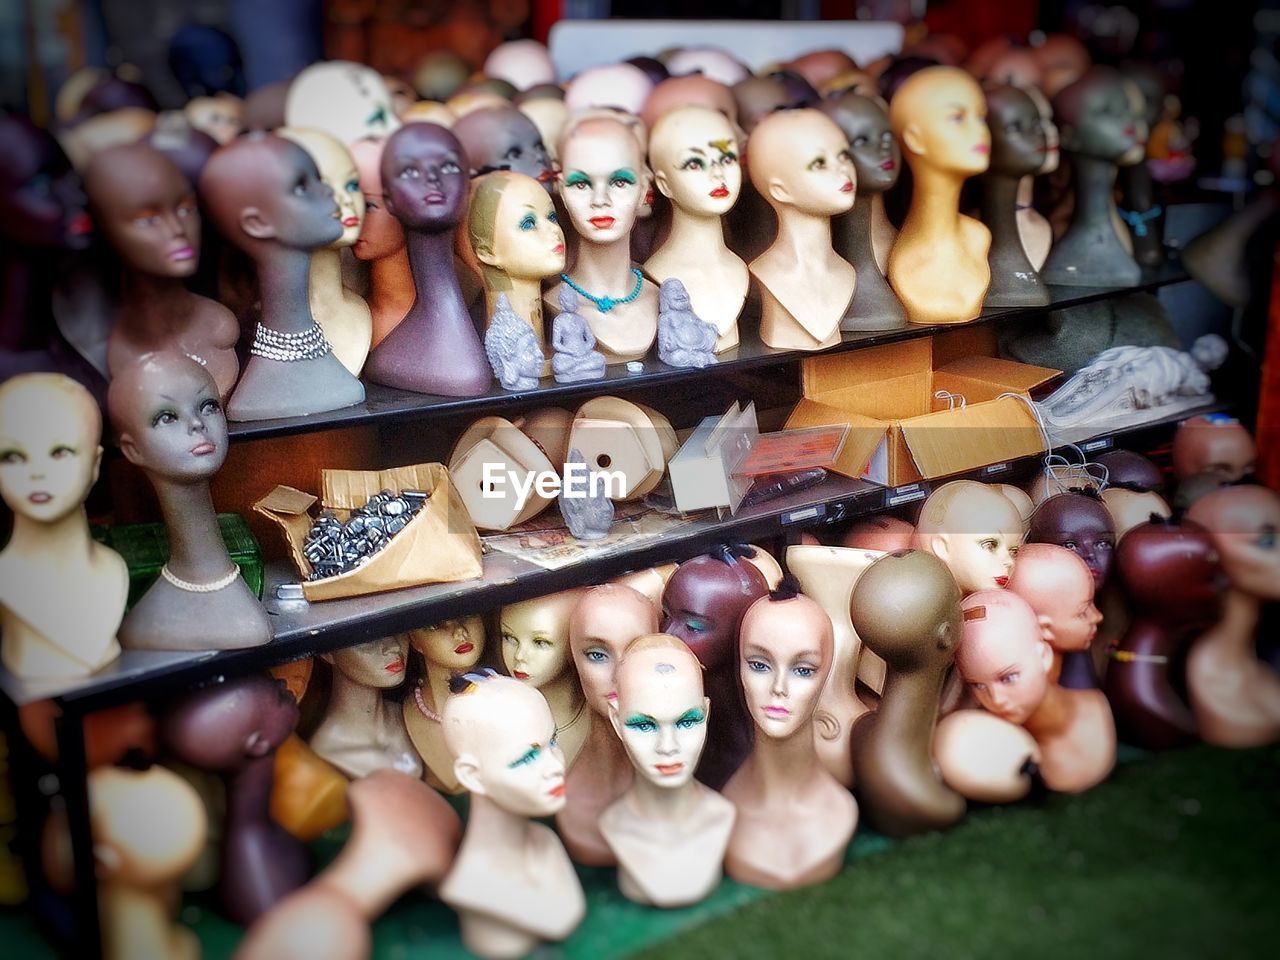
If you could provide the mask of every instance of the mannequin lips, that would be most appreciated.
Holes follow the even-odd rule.
[[[424,202],[431,205],[440,205],[446,203],[446,197],[442,192],[436,191],[426,193],[424,197]]]
[[[82,211],[73,217],[68,223],[67,229],[69,234],[73,236],[85,236],[92,232],[93,224],[92,220],[88,213]]]
[[[193,446],[190,451],[192,455],[199,457],[210,455],[216,450],[216,446],[208,440],[204,440]]]
[[[791,712],[788,707],[770,704],[764,707],[764,712],[770,719],[784,719],[790,716]]]
[[[554,246],[552,250],[553,254],[563,254],[565,251],[565,246],[562,242]]]
[[[990,153],[990,147],[986,144],[978,144],[973,147],[973,152],[985,155]]]
[[[726,198],[731,194],[723,184],[710,191],[709,197],[720,199]]]
[[[892,158],[888,158],[880,165],[880,169],[887,171],[893,171],[896,167],[896,163]]]
[[[549,796],[560,798],[564,796],[566,792],[566,788],[564,782],[562,781],[547,791]]]
[[[590,217],[589,221],[596,229],[603,230],[609,229],[615,222],[615,217],[607,216]]]
[[[843,193],[852,193],[854,190],[854,185],[851,180],[846,182],[841,186],[840,191]]]
[[[352,228],[360,225],[359,217],[358,219],[354,214],[343,219],[341,222],[344,228]]]
[[[195,250],[189,245],[185,244],[169,251],[167,258],[170,262],[184,262],[193,259],[195,255]]]
[[[403,659],[399,659],[387,664],[384,669],[386,673],[398,674],[403,672],[405,668],[405,663]]]
[[[52,495],[43,491],[38,491],[31,493],[28,497],[28,501],[34,504],[41,505],[52,501]]]
[[[618,695],[616,691],[611,691],[606,698],[608,701],[612,703],[617,701]]]
[[[540,171],[535,179],[540,183],[546,183],[552,181],[556,175],[549,169],[545,169]]]
[[[464,641],[456,646],[454,649],[454,653],[458,655],[463,655],[472,652],[475,646],[473,642],[469,641]]]
[[[1009,576],[998,576],[993,579],[995,583],[998,587],[1003,588],[1007,586],[1009,580]]]
[[[515,679],[523,681],[528,680],[530,675],[528,673],[521,671],[513,671],[512,675]]]
[[[654,768],[661,776],[672,776],[681,772],[685,766],[683,762],[678,762],[670,764],[655,764]]]

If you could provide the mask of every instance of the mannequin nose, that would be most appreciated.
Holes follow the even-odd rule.
[[[660,755],[667,756],[671,756],[677,752],[677,746],[674,732],[674,728],[668,725],[661,725],[660,730],[657,751]]]
[[[774,681],[772,685],[772,692],[775,696],[785,698],[787,695],[787,686],[785,678],[785,672],[781,671],[775,673]]]
[[[607,184],[601,184],[593,189],[592,198],[592,206],[605,206],[610,205],[608,195]]]

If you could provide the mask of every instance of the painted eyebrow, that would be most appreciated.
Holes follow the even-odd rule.
[[[773,655],[763,648],[755,645],[751,645],[743,649],[743,656],[755,656],[758,658],[773,660]]]
[[[636,183],[636,173],[630,168],[626,168],[624,167],[614,171],[610,176],[611,179],[616,178],[629,179],[631,183]]]
[[[575,170],[566,175],[565,182],[570,184],[580,182],[591,183],[591,178],[583,172]]]
[[[795,655],[792,659],[793,664],[794,663],[801,660],[807,660],[820,661],[821,657],[819,651],[815,650],[808,650]]]
[[[705,156],[705,152],[701,149],[697,147],[688,148],[689,152],[696,154],[700,156]]]
[[[699,708],[691,708],[683,713],[677,720],[677,723],[684,720],[702,720],[705,716],[704,712]]]
[[[629,726],[642,723],[652,723],[657,724],[657,721],[651,716],[643,714],[632,714],[623,724]]]

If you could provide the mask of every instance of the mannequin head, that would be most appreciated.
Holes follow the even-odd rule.
[[[480,614],[449,620],[436,625],[410,630],[406,636],[410,645],[423,657],[428,671],[439,669],[454,673],[462,673],[474,667],[483,655],[485,643],[484,619]]]
[[[1175,475],[1181,481],[1194,474],[1210,470],[1221,473],[1228,482],[1236,482],[1254,472],[1256,460],[1256,447],[1250,434],[1236,419],[1219,415],[1198,416],[1184,421],[1176,431],[1173,443],[1172,462]]]
[[[322,182],[330,188],[338,205],[343,234],[332,246],[338,248],[352,246],[360,235],[365,212],[365,201],[354,160],[345,146],[331,135],[318,130],[291,128],[282,128],[278,134],[302,147],[316,164]]]
[[[855,630],[866,646],[886,661],[889,669],[906,672],[930,671],[940,673],[951,663],[961,634],[960,590],[946,565],[934,555],[921,550],[894,552],[876,561],[859,577],[851,598],[851,620]]]
[[[1085,561],[1098,588],[1104,583],[1110,571],[1116,543],[1114,523],[1106,506],[1099,497],[1081,493],[1070,492],[1052,495],[1038,506],[1032,516],[1028,541],[1035,543],[1054,543],[1073,551]]]
[[[897,142],[891,130],[887,115],[880,101],[855,93],[849,92],[823,100],[819,108],[839,126],[847,139],[856,172],[857,191],[879,193],[890,189],[897,183],[901,166],[901,156]]]
[[[726,50],[713,47],[687,47],[675,52],[666,58],[665,65],[670,76],[701,75],[727,86],[731,86],[751,74],[746,67]]]
[[[143,143],[110,148],[96,156],[85,173],[84,185],[97,226],[128,268],[159,277],[190,277],[197,269],[200,244],[200,217],[193,188],[177,167],[159,152]]]
[[[1047,154],[1047,143],[1038,108],[1029,95],[1016,86],[1002,85],[986,90],[987,120],[991,135],[990,171],[1003,176],[1020,177],[1037,173],[1043,165]]]
[[[639,143],[630,128],[620,121],[602,117],[594,117],[571,125],[560,146],[561,166],[560,193],[574,228],[586,243],[608,244],[623,241],[629,236],[650,183],[650,177]]]
[[[374,688],[393,688],[399,686],[404,679],[409,643],[407,635],[399,634],[322,655],[323,659],[331,665],[333,669],[357,685]]]
[[[533,40],[522,39],[502,43],[490,52],[483,64],[483,72],[486,76],[506,81],[518,90],[524,90],[542,83],[554,83],[556,79],[556,70],[545,45]]]
[[[270,756],[292,733],[298,718],[298,705],[285,684],[266,675],[257,674],[211,683],[177,700],[164,714],[160,729],[166,747],[180,760],[200,769],[223,774],[234,774],[253,761]]]
[[[1130,97],[1130,92],[1122,74],[1110,67],[1095,65],[1074,82],[1059,91],[1053,98],[1053,108],[1061,133],[1061,143],[1064,150],[1107,161],[1118,162],[1145,142],[1146,135]]]
[[[774,76],[751,76],[735,84],[732,89],[740,125],[745,132],[750,134],[761,119],[775,111],[813,105],[811,101],[800,103],[794,102],[789,88]]]
[[[1013,724],[1024,725],[1043,701],[1050,683],[1049,672],[1053,664],[1053,650],[1041,637],[1041,629],[1034,611],[1024,599],[1009,590],[983,590],[969,596],[962,602],[963,618],[962,638],[956,653],[956,667],[967,687],[986,710]]]
[[[638,67],[628,63],[619,63],[588,68],[569,81],[565,89],[565,106],[571,116],[593,107],[603,107],[638,115],[654,87],[648,75]]]
[[[849,548],[887,552],[893,552],[910,549],[915,535],[915,528],[904,520],[890,516],[880,515],[857,521],[851,525],[842,538],[840,545]]]
[[[1039,62],[1042,78],[1042,89],[1051,97],[1068,85],[1080,78],[1090,67],[1091,58],[1083,43],[1071,35],[1056,32],[1047,36],[1039,47],[1034,48],[1034,54]]]
[[[916,546],[933,554],[945,563],[964,594],[1005,586],[1014,563],[1014,558],[1024,539],[1022,518],[1014,504],[999,491],[976,481],[961,480],[945,484],[932,493],[922,509],[916,531]]]
[[[18,375],[0,384],[0,495],[16,515],[41,524],[56,522],[81,509],[98,475],[101,462],[101,413],[91,394],[77,382],[61,374],[33,373]]]
[[[834,643],[832,620],[817,603],[805,596],[776,593],[755,601],[743,616],[739,644],[739,674],[749,713],[760,732],[773,739],[783,739],[799,734],[811,735],[812,718],[831,667]]]
[[[1277,544],[1277,531],[1280,527],[1280,495],[1262,486],[1240,485],[1212,491],[1196,501],[1189,510],[1188,517],[1208,530],[1219,552],[1223,570],[1234,589],[1269,602],[1280,600],[1280,548]]]
[[[731,663],[743,615],[752,604],[769,593],[763,574],[747,561],[728,553],[699,556],[681,564],[668,581],[663,596],[663,632],[677,637],[687,644],[706,669],[715,671]]]
[[[559,156],[556,147],[562,135],[569,117],[568,111],[562,98],[538,97],[525,100],[519,104],[518,108],[537,128],[553,170]],[[551,184],[555,182],[553,177]]]
[[[211,96],[203,96],[194,98],[187,103],[183,111],[191,127],[204,133],[211,137],[220,145],[224,145],[232,141],[244,128],[244,103],[239,97],[224,92]]]
[[[387,137],[398,129],[400,123],[381,75],[368,66],[347,61],[327,61],[313,64],[305,68],[290,84],[285,107],[285,119],[288,126],[312,128],[327,132],[344,144],[368,137]]]
[[[850,210],[854,199],[854,167],[846,137],[834,122],[818,110],[802,109],[771,114],[757,124],[749,143],[749,174],[756,189],[780,214],[789,207],[811,216],[830,216]]]
[[[1017,486],[1010,484],[990,484],[1012,502],[1022,518],[1024,530],[1029,530],[1030,520],[1035,508],[1035,503],[1027,493]]]
[[[413,85],[421,97],[429,100],[444,101],[464,85],[472,71],[471,65],[456,51],[444,47],[427,52],[418,62],[413,74],[412,81]]]
[[[895,92],[890,103],[889,116],[893,130],[903,147],[908,162],[914,171],[929,169],[966,177],[982,172],[988,168],[991,138],[986,122],[986,101],[981,88],[973,78],[959,68],[935,66],[916,71]]]
[[[467,158],[458,140],[451,131],[434,124],[412,123],[400,128],[386,143],[380,162],[384,204],[405,228],[428,233],[446,232],[455,227],[465,212],[468,196]]]
[[[500,627],[503,664],[513,678],[534,688],[541,687],[561,676],[569,667],[571,653],[569,643],[569,625],[571,614],[582,594],[581,590],[573,589],[505,606],[500,610]]]
[[[639,113],[647,129],[652,130],[660,118],[666,113],[678,107],[701,106],[719,111],[733,122],[737,120],[736,102],[729,87],[722,83],[700,74],[691,74],[683,76],[674,76],[658,84],[647,97]]]
[[[402,124],[413,122],[429,122],[452,129],[458,118],[448,106],[437,101],[421,100],[412,104],[403,111],[400,116]]]
[[[1117,487],[1108,487],[1102,492],[1101,497],[1112,519],[1117,544],[1128,531],[1148,521],[1152,515],[1163,517],[1170,517],[1172,513],[1170,506],[1161,495],[1153,491],[1143,492]]]
[[[1158,467],[1148,458],[1128,450],[1111,450],[1097,457],[1095,462],[1106,468],[1108,488],[1119,487],[1135,491],[1159,491],[1164,485],[1163,477]]]
[[[826,49],[808,52],[790,61],[786,67],[802,76],[814,88],[820,88],[831,78],[857,69],[857,63],[844,52],[836,49]]]
[[[983,76],[984,80],[991,83],[1010,84],[1020,88],[1038,87],[1042,81],[1043,76],[1040,63],[1030,48],[1009,46],[990,62]]]
[[[489,285],[502,276],[537,280],[558,274],[564,269],[565,244],[552,201],[536,180],[522,174],[508,171],[496,171],[480,178],[472,193],[469,215],[469,236],[477,258],[486,268],[486,278]]]
[[[108,411],[121,450],[127,459],[150,474],[179,482],[208,482],[221,467],[228,453],[228,427],[216,383],[206,369],[181,353],[165,351],[146,354],[116,373],[108,389]]]
[[[1177,522],[1161,519],[1150,521],[1131,530],[1120,543],[1116,552],[1116,568],[1136,615],[1142,615],[1178,630],[1187,630],[1210,624],[1218,618],[1225,581],[1221,568],[1219,551],[1208,531],[1192,520]]]
[[[704,694],[701,665],[683,642],[669,635],[654,633],[635,638],[627,647],[616,671],[617,699],[610,704],[609,717],[639,776],[663,789],[675,789],[690,782],[705,745],[710,701]]]
[[[6,243],[48,250],[85,248],[89,243],[93,225],[85,209],[85,198],[78,176],[58,143],[46,132],[18,114],[0,115],[0,138],[7,146],[0,154],[0,239]]]
[[[591,709],[603,718],[609,716],[610,706],[617,698],[616,673],[628,645],[638,637],[656,633],[658,629],[657,612],[649,599],[632,588],[617,584],[604,584],[588,589],[572,612],[569,629],[571,651],[584,694]]]
[[[704,107],[682,107],[666,113],[649,133],[649,156],[656,188],[679,209],[700,216],[723,216],[734,206],[741,191],[742,175],[734,130],[726,117],[717,111]]]
[[[1094,603],[1094,580],[1089,568],[1077,554],[1056,544],[1030,543],[1020,551],[1007,589],[1025,600],[1033,610],[1040,625],[1042,638],[1057,652],[1088,651],[1102,617]]]
[[[215,153],[200,176],[199,193],[217,230],[231,243],[257,259],[276,246],[310,251],[333,243],[342,236],[343,229],[332,191],[322,181],[315,163],[301,147],[273,134],[251,133],[238,138]]]
[[[360,192],[365,202],[365,213],[358,237],[353,248],[354,257],[361,260],[378,260],[392,255],[403,249],[405,242],[403,230],[399,222],[386,207],[381,174],[381,158],[385,141],[363,140],[352,145],[351,152],[357,170]]]
[[[198,793],[186,780],[161,766],[153,766],[143,771],[104,766],[89,774],[89,799],[95,857],[100,878],[136,888],[152,888],[177,881],[196,859],[204,845],[207,828],[206,810]]]
[[[447,748],[455,758],[454,773],[460,784],[475,796],[484,796],[501,809],[518,816],[537,817],[553,815],[565,805],[565,760],[556,742],[556,724],[546,700],[538,691],[515,680],[485,672],[460,678],[442,711],[442,727]]]
[[[191,126],[184,115],[178,111],[166,111],[158,116],[156,125],[146,136],[138,141],[151,147],[163,155],[180,170],[190,185],[197,183],[205,165],[220,145],[213,138]]]
[[[554,183],[554,170],[539,128],[523,113],[511,105],[484,108],[472,112],[454,122],[452,129],[469,158],[472,177],[496,170],[508,169],[535,179],[549,193]]]
[[[1044,131],[1046,139],[1046,154],[1044,162],[1037,172],[1041,174],[1051,173],[1058,168],[1060,161],[1060,132],[1054,120],[1053,109],[1047,96],[1039,87],[1031,86],[1022,88],[1036,105],[1040,115],[1041,126]]]

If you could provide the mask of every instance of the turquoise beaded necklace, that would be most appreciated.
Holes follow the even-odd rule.
[[[643,283],[643,275],[640,269],[634,267],[630,269],[635,278],[635,286],[629,295],[622,298],[613,298],[608,296],[596,297],[577,284],[565,273],[560,274],[561,280],[577,293],[594,303],[600,313],[609,313],[614,306],[629,303],[635,300],[641,294]]]

